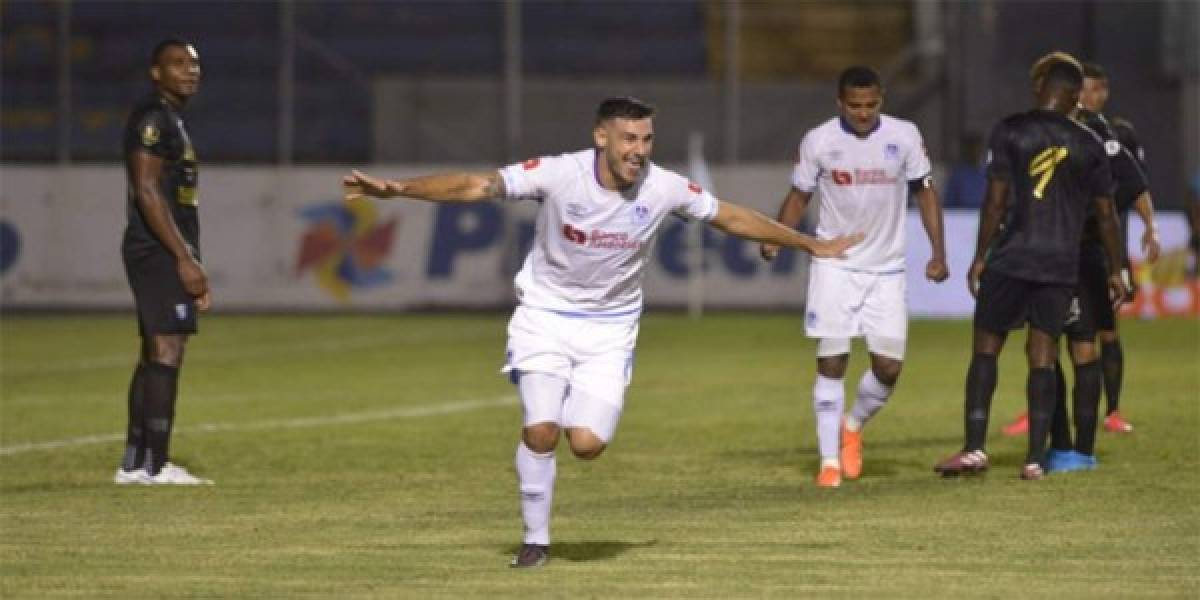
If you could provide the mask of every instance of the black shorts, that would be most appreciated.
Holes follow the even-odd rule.
[[[184,288],[177,272],[174,258],[164,252],[155,251],[133,255],[124,252],[123,257],[127,277],[134,296],[138,318],[139,332],[142,337],[173,334],[195,334],[197,330],[197,312],[195,300]]]
[[[1077,303],[1073,303],[1064,331],[1071,341],[1093,341],[1099,330],[1115,330],[1116,316],[1109,296],[1107,258],[1084,251],[1081,255],[1080,264],[1079,280],[1076,290]]]
[[[985,269],[980,282],[974,317],[974,327],[1002,335],[1022,326],[1027,319],[1031,326],[1056,338],[1062,333],[1074,293],[1073,285],[1037,282],[1011,277],[991,269]]]

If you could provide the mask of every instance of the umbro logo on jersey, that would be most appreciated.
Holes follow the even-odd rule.
[[[570,216],[579,219],[585,217],[589,212],[585,206],[581,204],[572,202],[567,204],[565,213]]]
[[[532,158],[522,163],[523,170],[532,170],[538,167],[540,163],[540,158]]]
[[[703,189],[697,184],[693,182],[688,182],[688,188],[692,193],[699,194],[703,192]]]

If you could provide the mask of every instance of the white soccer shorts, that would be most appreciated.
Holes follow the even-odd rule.
[[[903,271],[881,274],[852,271],[815,262],[810,267],[805,323],[806,336],[831,341],[819,346],[818,356],[824,348],[827,355],[841,354],[849,351],[849,338],[866,336],[869,352],[903,361],[906,343],[908,320],[906,293],[906,276]]]
[[[631,380],[634,352],[639,326],[637,318],[620,321],[602,320],[583,317],[566,316],[548,311],[518,305],[509,323],[506,362],[503,371],[519,377],[520,372],[535,372],[560,377],[568,382],[564,399],[522,399],[525,426],[541,422],[554,422],[566,427],[586,427],[606,443],[612,439],[623,408],[625,390]]]

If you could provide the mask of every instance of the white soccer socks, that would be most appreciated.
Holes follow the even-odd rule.
[[[554,484],[556,475],[556,461],[554,452],[536,453],[529,449],[522,440],[517,447],[515,461],[521,499],[521,510],[525,528],[524,543],[530,544],[549,545],[549,525]]]
[[[841,420],[844,407],[844,390],[843,379],[827,378],[817,373],[813,391],[813,403],[817,429],[818,448],[823,464],[838,464]]]
[[[885,385],[878,380],[871,369],[866,369],[858,385],[855,402],[846,418],[847,428],[851,431],[858,431],[885,405],[894,388]]]

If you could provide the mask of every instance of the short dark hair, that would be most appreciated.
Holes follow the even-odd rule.
[[[1083,72],[1077,65],[1062,61],[1058,61],[1047,67],[1043,77],[1043,86],[1048,88],[1059,87],[1077,91],[1082,88],[1083,82]]]
[[[837,90],[840,98],[843,91],[848,87],[861,88],[876,86],[882,88],[882,82],[878,72],[870,67],[857,65],[849,67],[842,71],[839,77]]]
[[[171,47],[179,47],[186,48],[192,46],[191,42],[178,38],[168,38],[159,42],[154,48],[151,54],[150,66],[154,66],[158,65],[160,58],[167,49]]]
[[[613,118],[623,118],[636,120],[653,117],[655,113],[655,107],[632,96],[608,97],[601,102],[596,111],[596,125]]]
[[[1098,64],[1089,62],[1085,62],[1082,64],[1083,70],[1083,75],[1085,78],[1107,80],[1108,76],[1104,68]]]

